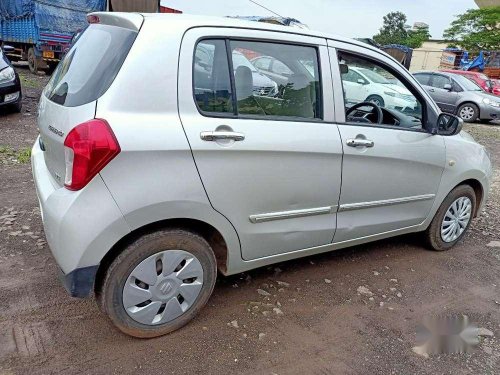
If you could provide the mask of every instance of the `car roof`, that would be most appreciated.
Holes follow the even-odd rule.
[[[438,74],[450,77],[454,77],[452,76],[455,74],[443,71],[418,71],[416,72],[411,73],[414,74],[423,74],[421,73],[430,74]]]
[[[383,51],[366,43],[349,38],[338,36],[333,34],[287,26],[277,25],[264,22],[251,21],[227,17],[218,17],[182,14],[154,13],[134,13],[112,12],[95,12],[89,14],[101,17],[102,23],[119,25],[125,23],[133,23],[138,29],[138,15],[144,17],[145,22],[149,21],[164,22],[165,26],[169,28],[176,27],[186,30],[196,27],[217,27],[238,28],[271,31],[327,39],[347,43],[377,52],[397,62],[395,59]]]

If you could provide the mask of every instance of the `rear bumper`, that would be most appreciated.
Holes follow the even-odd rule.
[[[101,260],[111,247],[130,231],[122,215],[99,174],[85,188],[79,191],[70,191],[59,185],[51,175],[45,164],[44,153],[40,148],[37,138],[32,150],[32,171],[38,197],[45,234],[50,249],[64,276],[63,283],[68,291],[72,296],[83,297],[89,294],[92,289],[97,268]]]
[[[78,268],[65,275],[61,269],[59,269],[59,278],[61,282],[70,296],[78,298],[84,298],[90,295],[94,288],[94,284],[98,266],[89,266],[91,267]]]

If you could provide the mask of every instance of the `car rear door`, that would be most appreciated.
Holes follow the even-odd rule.
[[[230,220],[239,235],[243,259],[249,260],[280,254],[331,243],[335,231],[337,206],[340,193],[342,149],[337,126],[330,122],[334,119],[332,87],[327,48],[324,39],[258,30],[207,28],[190,29],[183,38],[179,66],[179,108],[181,120],[191,147],[199,173],[213,208]],[[252,74],[243,67],[232,70],[227,61],[233,50],[237,50],[250,60],[258,55],[294,59],[296,53],[305,58],[309,55],[317,68],[313,78],[303,66],[295,65],[296,73],[290,80],[287,89],[272,97],[261,96],[252,86]],[[199,44],[214,45],[214,65],[209,74],[209,80],[204,83],[193,67],[193,54]]]

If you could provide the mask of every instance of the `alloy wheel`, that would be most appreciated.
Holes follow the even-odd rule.
[[[129,275],[123,289],[123,305],[128,315],[137,322],[147,325],[155,325],[167,323],[177,318],[187,311],[197,299],[203,286],[203,269],[199,260],[192,254],[182,250],[166,250],[153,255],[140,262]]]
[[[448,209],[443,219],[441,226],[441,237],[444,242],[452,242],[459,238],[466,229],[471,217],[472,211],[472,203],[469,197],[462,196],[455,200]]]

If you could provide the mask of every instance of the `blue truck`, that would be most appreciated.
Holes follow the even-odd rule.
[[[107,10],[107,0],[0,0],[0,44],[7,44],[14,47],[14,52],[7,54],[12,61],[24,60],[28,62],[31,71],[45,70],[50,73],[54,69],[68,47],[75,33],[87,26],[86,14],[90,12]]]
[[[140,12],[159,12],[161,8],[166,12],[175,10],[160,6],[160,0],[0,0],[0,46],[7,45],[14,47],[14,51],[7,54],[11,61],[27,61],[30,69],[33,73],[43,70],[50,74],[55,68],[62,57],[69,47],[74,36],[88,25],[86,18],[87,13],[98,11]]]

